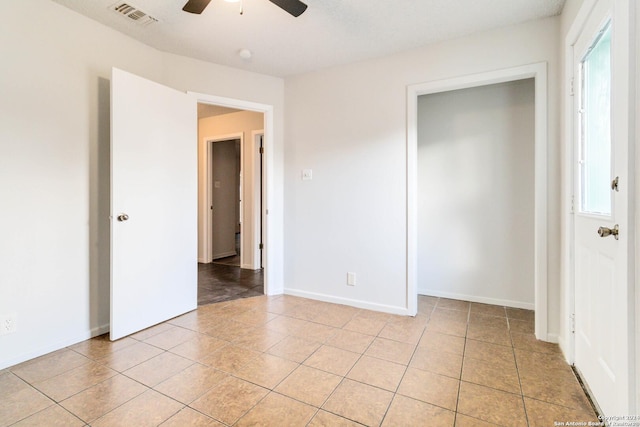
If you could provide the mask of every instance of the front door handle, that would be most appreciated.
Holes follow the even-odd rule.
[[[619,226],[616,224],[613,229],[605,227],[599,227],[598,232],[599,236],[602,237],[606,237],[612,235],[613,235],[616,240],[620,239],[619,238]]]
[[[117,216],[117,220],[121,222],[127,221],[129,218],[130,217],[126,214],[121,214]]]

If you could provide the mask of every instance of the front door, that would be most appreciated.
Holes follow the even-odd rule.
[[[111,84],[111,277],[110,339],[117,339],[197,308],[197,124],[196,101],[188,95],[117,69],[113,69]]]
[[[575,238],[574,245],[575,267],[575,365],[605,415],[627,414],[629,410],[629,331],[627,253],[629,231],[627,199],[629,186],[628,167],[629,82],[628,63],[628,1],[601,0],[596,3],[574,47],[575,163]]]

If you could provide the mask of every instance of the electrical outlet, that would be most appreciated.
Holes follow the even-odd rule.
[[[348,272],[347,275],[347,285],[350,286],[355,286],[356,284],[356,273],[352,272]]]
[[[10,334],[16,332],[16,314],[8,314],[6,315],[0,316],[0,335],[5,335]]]

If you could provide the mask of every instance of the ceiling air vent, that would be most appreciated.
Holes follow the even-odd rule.
[[[146,26],[153,23],[158,22],[158,20],[149,15],[133,6],[129,4],[121,2],[118,2],[109,7],[114,11],[120,15],[128,18],[142,26]]]

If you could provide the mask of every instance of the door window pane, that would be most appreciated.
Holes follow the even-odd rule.
[[[582,75],[581,94],[581,162],[580,179],[581,183],[580,212],[587,213],[610,215],[612,210],[612,195],[610,186],[611,176],[611,38],[610,25],[607,25],[586,54],[581,64]]]

